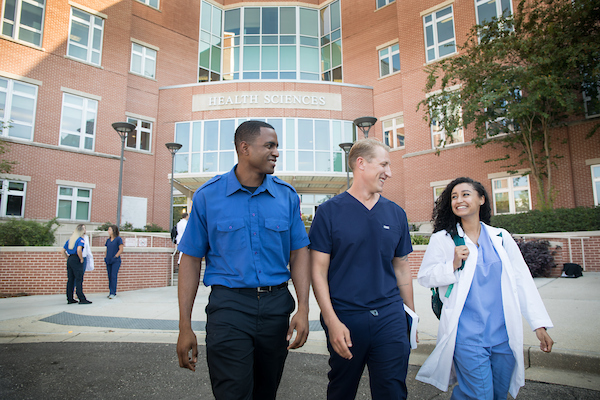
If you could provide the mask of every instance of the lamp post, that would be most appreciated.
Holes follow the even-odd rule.
[[[345,153],[346,164],[347,178],[347,189],[349,189],[349,169],[348,158],[349,152],[351,148],[353,145],[353,143],[340,143],[339,145],[343,150]]]
[[[356,126],[363,132],[364,136],[364,138],[368,138],[368,134],[372,126],[376,123],[377,119],[378,118],[368,116],[366,117],[362,117],[358,118],[353,121]]]
[[[165,144],[166,148],[171,152],[172,158],[172,168],[171,179],[170,202],[170,220],[169,231],[171,231],[173,227],[173,195],[174,173],[174,157],[176,153],[182,146],[182,144],[170,142]]]
[[[122,190],[123,161],[124,153],[124,144],[128,134],[136,129],[136,125],[126,122],[116,122],[111,125],[119,135],[121,139],[121,148],[120,165],[119,184],[118,195],[117,218],[117,226],[120,227],[121,218]]]

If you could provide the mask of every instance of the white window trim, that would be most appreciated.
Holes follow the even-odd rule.
[[[494,215],[499,215],[518,214],[524,212],[530,211],[532,209],[531,188],[531,182],[530,175],[527,176],[527,186],[528,198],[529,210],[525,211],[521,211],[517,212],[515,203],[514,190],[512,178],[516,178],[523,177],[523,175],[515,174],[509,174],[508,176],[504,176],[498,177],[491,179],[492,188],[493,210]],[[509,212],[503,213],[498,213],[496,210],[496,193],[505,193],[506,191],[510,195],[508,196],[509,202]],[[499,190],[494,188],[494,181],[501,179],[508,179],[508,188]]]
[[[476,20],[478,25],[481,25],[481,22],[478,10],[478,6],[484,3],[486,3],[490,0],[474,0],[475,8]],[[496,12],[496,18],[498,18],[502,16],[502,9],[501,0],[495,0]],[[513,8],[512,1],[509,2],[510,10],[510,15],[514,14],[513,13]]]
[[[393,136],[390,140],[390,146],[391,150],[400,149],[404,149],[406,144],[400,145],[397,141],[397,134],[396,129],[405,127],[404,121],[401,125],[396,125],[395,119],[403,117],[403,112],[400,112],[391,117],[387,117],[381,118],[383,135],[385,135],[385,129],[383,126],[385,122],[390,121],[392,122],[391,132],[393,132]],[[385,136],[384,138],[384,144],[385,142]]]
[[[99,110],[99,101],[95,99],[84,96],[75,95],[68,92],[70,91],[63,90],[63,95],[61,107],[61,111],[60,128],[58,140],[58,146],[62,148],[66,148],[78,151],[95,152],[95,148],[97,136],[97,130]],[[79,134],[80,138],[79,147],[75,147],[61,144],[62,139],[64,111],[65,105],[65,95],[69,95],[82,98],[84,101],[82,108],[82,115],[83,119],[81,128],[82,130]],[[85,149],[85,140],[86,134],[84,130],[85,126],[85,113],[88,109],[89,101],[96,101],[96,111],[94,123],[93,139],[93,144],[91,149]]]
[[[377,0],[375,0],[376,6],[376,11],[385,8],[394,3],[395,3],[396,0],[385,0],[386,4],[383,4],[385,5],[379,7],[377,3]]]
[[[85,63],[94,66],[102,66],[102,57],[104,42],[105,20],[107,19],[107,15],[93,10],[87,7],[68,1],[71,6],[69,17],[69,37],[71,34],[71,30],[73,25],[74,17],[73,9],[75,8],[92,16],[92,17],[89,23],[89,29],[88,36],[89,40],[86,48],[86,59],[80,59],[69,54],[69,48],[71,44],[70,38],[67,38],[67,50],[66,58]],[[102,20],[101,33],[100,46],[97,50],[93,48],[93,31],[96,25],[94,24],[93,17],[97,17]],[[92,61],[92,55],[96,50],[99,54],[98,64]],[[76,43],[72,43],[76,47],[84,48],[82,47]],[[86,21],[82,22],[86,24]]]
[[[592,98],[592,97],[588,95],[585,91],[582,92],[584,107],[585,113],[585,117],[586,119],[593,118],[600,116],[600,106],[598,113],[594,114],[589,114],[588,109],[588,102],[590,102]],[[599,103],[600,101],[600,84],[597,90],[597,96]]]
[[[77,186],[73,186],[62,184],[58,184],[57,190],[56,215],[58,220],[62,221],[66,221],[89,222],[91,219],[91,213],[92,203],[93,189],[87,184],[85,185],[89,187]],[[76,207],[78,199],[84,199],[80,200],[89,203],[88,210],[88,215],[86,220],[80,220],[75,218],[76,214]],[[67,219],[67,218],[58,218],[59,208],[59,204],[60,200],[71,200],[71,217]],[[79,198],[77,195],[77,189],[89,190],[90,194],[89,198]],[[60,191],[61,188],[68,188],[73,189],[73,195],[69,197],[65,196],[61,196]],[[85,199],[90,199],[86,201]]]
[[[592,180],[592,184],[594,201],[594,206],[600,206],[600,193],[597,189],[596,186],[596,182],[600,182],[600,176],[596,177],[594,177],[594,167],[600,167],[600,163],[595,165],[590,165],[590,171]]]
[[[30,177],[25,177],[29,180],[15,179],[4,177],[4,178],[0,176],[0,178],[3,182],[3,186],[0,190],[1,194],[0,205],[0,217],[7,218],[22,218],[24,217],[26,201],[27,183],[30,179]],[[8,196],[16,196],[23,197],[21,211],[21,215],[7,215],[6,212]],[[22,192],[10,192],[9,187],[10,182],[14,182],[23,183],[24,187]]]
[[[98,17],[105,20],[108,19],[108,15],[97,11],[93,9],[88,7],[72,1],[68,1],[68,4],[73,7],[77,8],[80,10]]]
[[[160,10],[160,0],[158,0],[158,4],[157,7],[155,7],[149,4],[149,0],[136,0],[136,1],[149,7],[158,10]]]
[[[46,2],[43,2],[42,6],[41,27],[39,31],[40,37],[40,44],[38,45],[18,38],[18,31],[21,26],[20,22],[23,2],[31,3],[30,1],[22,0],[17,0],[15,4],[16,11],[15,14],[15,20],[13,23],[13,36],[9,36],[2,34],[3,25],[5,20],[4,15],[4,11],[6,4],[4,1],[4,6],[0,10],[2,13],[0,16],[0,37],[7,38],[17,43],[27,45],[37,49],[41,49],[42,47],[44,36],[43,38],[44,29]],[[33,32],[39,32],[29,26],[23,25],[24,29]],[[35,5],[39,7],[39,3]]]
[[[387,77],[401,72],[401,61],[400,63],[398,71],[393,71],[393,63],[392,59],[394,54],[398,54],[400,58],[400,54],[399,47],[397,52],[392,52],[392,47],[400,44],[397,40],[385,47],[378,48],[379,72],[379,78]],[[389,62],[389,72],[383,76],[381,69],[381,63],[383,59],[387,59]],[[388,53],[385,57],[381,57],[381,51],[389,48]]]
[[[153,121],[150,121],[143,118],[139,118],[131,116],[128,116],[128,120],[130,118],[137,120],[136,131],[140,130],[136,139],[136,148],[129,147],[125,143],[125,149],[132,150],[144,153],[152,153],[152,142],[154,126],[155,125]],[[147,132],[148,131],[140,126],[142,122],[150,123],[151,126],[149,132],[149,149],[147,150],[140,148],[141,138],[141,134],[140,136],[141,131]]]
[[[426,13],[422,13],[423,30],[424,38],[426,64],[432,63],[437,61],[454,55],[458,53],[458,47],[456,37],[456,32],[453,0],[444,3],[433,8],[433,11]],[[454,52],[441,56],[439,54],[439,49],[444,42],[437,42],[437,20],[435,17],[435,13],[447,7],[451,7],[451,14],[454,35],[453,39],[455,48]],[[427,53],[429,49],[427,45],[427,37],[426,28],[429,24],[433,27],[433,31],[434,43],[433,47],[435,55],[433,59],[429,60],[427,58]],[[431,23],[425,23],[425,17],[431,14],[432,18]],[[451,40],[447,40],[448,43]]]
[[[18,80],[3,76],[0,76],[4,79],[8,79],[8,83],[6,93],[4,116],[3,119],[0,119],[0,123],[10,125],[10,122],[16,122],[22,125],[31,126],[31,138],[29,139],[22,138],[11,136],[9,136],[10,128],[1,130],[0,137],[13,139],[21,141],[32,142],[34,138],[36,118],[38,94],[39,90],[38,86],[29,82],[26,80]],[[31,124],[23,121],[15,121],[10,114],[12,111],[12,103],[15,92],[14,91],[14,82],[17,81],[22,84],[35,87],[35,93],[33,96],[24,93],[18,94],[21,96],[26,98],[33,99],[33,107],[32,120]]]
[[[130,68],[129,72],[136,75],[149,79],[156,80],[157,65],[158,51],[156,46],[150,47],[148,45],[139,43],[141,41],[136,41],[132,39],[131,53],[130,62]],[[154,65],[153,76],[145,75],[145,67],[147,60],[154,60]],[[141,71],[140,72],[132,70],[133,66],[133,59],[134,55],[138,55],[141,59],[140,67]],[[141,53],[134,51],[135,45],[142,47],[142,51]],[[153,56],[148,53],[155,51]]]

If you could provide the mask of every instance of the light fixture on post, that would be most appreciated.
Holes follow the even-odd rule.
[[[172,168],[171,179],[170,202],[170,220],[169,231],[171,231],[173,227],[173,201],[174,167],[174,157],[177,152],[182,146],[182,144],[170,142],[165,144],[166,148],[171,152],[172,158]]]
[[[348,160],[349,152],[351,148],[353,145],[353,143],[348,142],[346,143],[340,143],[339,145],[345,153],[346,164],[347,178],[347,189],[349,189],[349,167]]]
[[[353,123],[363,132],[364,136],[364,138],[368,138],[368,134],[372,126],[377,122],[377,118],[368,116],[366,117],[361,117],[354,120]]]
[[[120,165],[119,184],[118,195],[117,218],[117,225],[120,229],[121,216],[122,192],[123,161],[124,155],[124,144],[128,134],[136,129],[136,125],[126,122],[116,122],[111,125],[119,135],[121,139],[121,148]]]

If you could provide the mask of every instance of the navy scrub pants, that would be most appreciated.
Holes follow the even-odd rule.
[[[87,300],[83,292],[82,287],[84,268],[83,263],[81,263],[77,254],[69,256],[67,260],[67,267],[68,279],[67,283],[66,292],[67,298],[70,303],[74,301],[73,295],[74,287],[79,301],[85,301]]]
[[[287,349],[288,343],[286,339],[290,315],[295,307],[295,302],[286,286],[271,292],[257,294],[256,289],[232,289],[221,286],[213,285],[207,307],[206,342],[207,360],[213,393],[217,400],[274,400],[281,378],[285,361],[288,353]]]
[[[349,349],[354,357],[349,360],[344,359],[335,352],[328,339],[328,349],[330,353],[329,364],[331,368],[328,374],[329,382],[327,393],[327,400],[347,400],[355,398],[358,387],[365,365],[369,368],[371,395],[373,400],[407,399],[406,379],[410,349],[407,319],[402,300],[375,310],[346,313],[338,313],[338,317],[346,326],[349,330],[353,346]],[[321,318],[322,324],[328,337],[328,329]]]

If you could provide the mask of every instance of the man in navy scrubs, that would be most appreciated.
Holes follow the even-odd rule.
[[[349,190],[330,199],[318,208],[309,233],[313,288],[321,310],[321,322],[327,334],[330,357],[330,367],[327,399],[354,400],[365,365],[369,368],[371,393],[374,400],[407,399],[406,378],[410,348],[407,321],[403,303],[414,310],[412,280],[407,256],[412,250],[406,214],[402,208],[380,195],[385,181],[391,177],[389,147],[372,138],[356,141],[350,151],[348,161],[353,173],[353,183]]]
[[[207,308],[206,343],[208,364],[213,393],[216,399],[275,399],[288,350],[301,347],[308,337],[308,305],[310,274],[307,234],[301,218],[299,197],[292,186],[272,175],[279,155],[277,134],[271,125],[258,121],[246,121],[237,128],[234,139],[239,163],[229,172],[213,178],[195,192],[188,224],[178,248],[183,254],[180,265],[178,290],[180,317],[177,350],[180,366],[194,371],[198,353],[196,337],[191,328],[191,313],[199,283],[202,257],[206,257],[205,285],[212,287]],[[296,305],[287,287],[290,275],[296,291],[298,302],[297,312],[290,321],[289,317]],[[297,333],[294,343],[288,344],[295,329]]]

